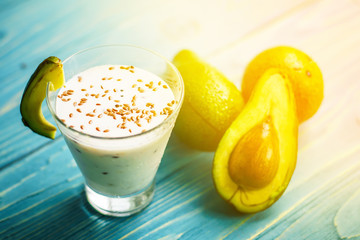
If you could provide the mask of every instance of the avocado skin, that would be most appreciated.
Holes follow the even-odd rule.
[[[20,112],[22,116],[22,121],[25,126],[30,128],[34,132],[40,135],[53,139],[55,138],[56,131],[56,127],[54,126],[45,119],[41,110],[41,105],[46,95],[46,89],[48,82],[52,82],[52,89],[56,90],[61,87],[64,83],[64,76],[63,72],[62,63],[60,59],[56,57],[52,56],[44,60],[37,68],[30,78],[25,88],[21,101],[20,108]]]

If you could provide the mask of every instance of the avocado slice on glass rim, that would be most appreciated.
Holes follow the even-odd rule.
[[[25,126],[29,127],[32,131],[40,135],[53,139],[55,138],[56,131],[56,127],[46,120],[42,112],[41,106],[46,96],[46,89],[49,82],[49,86],[51,91],[58,89],[64,85],[64,78],[63,65],[60,59],[56,57],[52,56],[44,60],[37,68],[30,78],[25,88],[22,98],[20,106],[20,111],[22,116],[22,120]]]

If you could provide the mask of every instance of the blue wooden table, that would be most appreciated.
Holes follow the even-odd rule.
[[[204,0],[102,1],[69,0],[57,1],[27,0],[0,0],[0,239],[281,239],[360,239],[360,0],[304,0],[248,1],[226,0],[208,1]],[[111,218],[100,215],[89,206],[84,197],[82,177],[60,134],[52,141],[33,133],[22,125],[19,106],[24,87],[34,69],[42,60],[51,55],[64,59],[73,53],[92,46],[112,43],[129,43],[152,49],[171,59],[180,49],[190,48],[221,70],[239,87],[246,64],[260,51],[276,45],[291,45],[308,53],[319,65],[323,72],[325,84],[325,98],[319,111],[312,119],[301,125],[299,132],[298,163],[289,187],[279,201],[265,211],[255,214],[240,214],[218,196],[213,185],[211,173],[213,153],[199,152],[188,148],[172,135],[156,178],[156,194],[151,205],[139,214],[125,218]],[[50,118],[49,112],[44,105],[45,117]]]

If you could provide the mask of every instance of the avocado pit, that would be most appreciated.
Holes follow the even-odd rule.
[[[240,187],[246,189],[258,189],[267,186],[274,178],[279,167],[279,142],[270,117],[263,121],[252,128],[241,138],[233,150],[229,160],[228,169],[231,179]]]

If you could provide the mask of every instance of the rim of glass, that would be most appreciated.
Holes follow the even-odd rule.
[[[85,52],[100,48],[115,47],[126,47],[140,49],[152,54],[162,59],[175,71],[176,75],[179,79],[181,90],[179,102],[173,112],[162,122],[158,125],[144,132],[139,133],[131,135],[119,137],[109,137],[97,136],[85,133],[69,127],[64,123],[60,119],[57,115],[56,112],[51,105],[49,95],[51,82],[47,82],[46,95],[46,99],[47,105],[52,115],[56,121],[70,131],[76,133],[80,135],[103,140],[107,139],[116,140],[133,138],[141,135],[145,135],[158,129],[166,123],[170,121],[173,116],[180,111],[184,97],[184,83],[181,75],[177,68],[166,58],[160,54],[152,50],[142,47],[134,45],[128,44],[109,44],[107,45],[100,45],[93,47],[87,48],[79,51],[71,55],[65,59],[62,63],[63,64],[70,60],[72,58]]]

